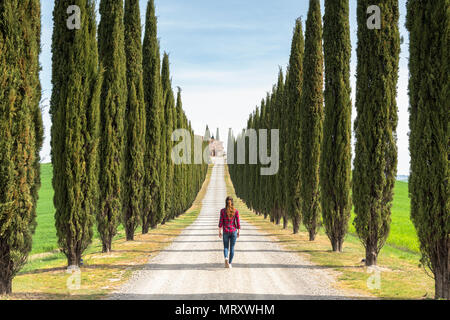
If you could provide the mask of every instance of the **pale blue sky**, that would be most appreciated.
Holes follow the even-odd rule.
[[[279,65],[285,70],[288,62],[293,29],[296,18],[301,16],[306,20],[309,0],[230,0],[226,1],[212,0],[155,0],[161,51],[169,52],[174,89],[178,86],[182,87],[183,106],[197,134],[203,134],[207,123],[214,135],[219,126],[221,138],[226,139],[230,127],[237,133],[245,126],[248,116],[271,89],[277,78]],[[398,174],[409,174],[408,127],[408,99],[407,92],[408,70],[408,35],[404,26],[406,10],[406,0],[400,0],[400,29],[405,41],[402,47],[398,91],[399,124],[397,132],[399,153]],[[41,4],[42,8],[42,48],[41,61],[42,67],[41,78],[43,90],[44,119],[46,137],[42,154],[44,161],[50,161],[49,133],[51,124],[48,112],[48,106],[51,93],[51,45],[53,0],[42,0]],[[350,0],[350,4],[352,47],[351,76],[353,96],[354,96],[356,65],[356,0]],[[147,0],[140,0],[142,25],[144,22]],[[353,120],[357,113],[353,110]],[[322,13],[324,9],[322,0]]]

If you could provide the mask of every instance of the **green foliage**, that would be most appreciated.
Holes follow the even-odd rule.
[[[301,154],[300,169],[300,201],[304,224],[309,233],[310,240],[314,240],[319,228],[321,208],[320,199],[319,176],[319,163],[322,139],[323,116],[323,61],[322,38],[322,27],[320,5],[320,0],[310,0],[310,4],[306,23],[305,40],[305,48],[303,66],[304,77],[300,107],[300,150]]]
[[[350,63],[351,51],[349,17],[349,0],[325,0],[324,33],[325,91],[324,95],[325,105],[325,113],[323,129],[323,140],[320,164],[320,180],[322,215],[327,235],[331,242],[333,251],[342,251],[342,245],[347,232],[350,215],[351,205],[350,189],[351,183],[351,112]]]
[[[182,164],[174,165],[174,174],[173,183],[174,187],[173,198],[173,212],[175,216],[179,216],[184,210],[186,205],[185,187],[186,189],[185,179],[184,175],[186,170],[186,164]],[[184,115],[182,107],[181,88],[178,87],[177,97],[176,102],[176,107],[174,111],[174,129],[185,129],[184,120]],[[187,143],[184,140],[183,143]]]
[[[141,33],[141,25],[139,4],[139,0],[125,0],[124,26],[125,32],[125,47],[127,71],[128,99],[126,113],[126,124],[127,140],[125,158],[125,174],[123,220],[125,227],[127,240],[133,240],[135,231],[138,226],[143,210],[144,175],[145,175],[144,165],[145,145],[145,124],[146,126],[143,80]]]
[[[300,144],[300,105],[303,82],[303,72],[304,40],[302,24],[301,19],[297,19],[292,40],[291,51],[288,69],[288,73],[286,83],[286,94],[287,112],[286,119],[287,123],[286,142],[286,152],[289,157],[286,164],[289,169],[289,176],[286,180],[287,186],[286,206],[288,211],[289,216],[293,223],[293,234],[298,233],[301,219],[302,220],[300,204],[299,200],[300,198],[299,188],[300,184],[300,163],[301,159]]]
[[[175,104],[170,75],[169,57],[167,53],[164,53],[161,75],[164,109],[163,136],[163,144],[165,148],[161,152],[165,153],[166,167],[166,175],[164,183],[165,187],[165,192],[164,213],[165,211],[164,221],[174,218],[173,201],[175,196],[174,191],[174,164],[171,158],[171,152],[173,147],[173,143],[171,139],[171,136],[174,129],[174,120]]]
[[[41,96],[41,88],[39,78],[40,28],[40,0],[12,0],[0,2],[0,152],[0,294],[9,294],[12,290],[12,279],[24,265],[32,246],[32,236],[36,227],[36,206],[40,182],[39,152],[41,148],[43,136],[43,128],[39,104]]]
[[[276,224],[279,224],[282,216],[282,208],[284,204],[283,197],[283,188],[284,184],[283,181],[284,177],[282,168],[283,160],[284,140],[282,135],[279,141],[278,149],[271,150],[271,154],[278,153],[279,160],[281,167],[277,173],[270,176],[272,181],[272,188],[273,204],[274,208],[273,213]],[[274,88],[274,98],[272,106],[273,116],[270,121],[271,121],[270,128],[280,130],[279,134],[283,132],[283,120],[282,118],[284,106],[284,93],[285,89],[284,76],[282,69],[280,67],[276,88]]]
[[[53,65],[52,80],[53,88],[51,100],[50,111],[52,117],[51,142],[51,150],[53,169],[53,176],[55,219],[59,246],[61,250],[67,257],[68,265],[79,265],[81,256],[91,242],[93,233],[92,229],[98,206],[98,165],[99,127],[101,75],[99,70],[96,34],[95,5],[93,1],[80,0],[76,2],[62,1],[55,3],[53,15],[54,26],[52,50],[53,54]],[[66,27],[67,7],[73,4],[79,6],[83,23],[80,30],[71,30]]]
[[[450,213],[449,180],[449,147],[450,137],[449,122],[450,80],[449,76],[450,46],[450,5],[448,0],[428,2],[413,0],[409,0],[407,6],[407,27],[410,32],[410,58],[409,62],[410,72],[409,92],[410,100],[410,145],[411,163],[409,183],[409,192],[411,200],[411,218],[415,226],[420,243],[420,248],[422,255],[422,263],[432,271],[435,281],[435,298],[450,299]]]
[[[101,19],[98,30],[98,41],[100,65],[104,70],[104,77],[101,94],[101,103],[100,108],[101,112],[100,167],[100,204],[97,215],[97,226],[102,239],[104,252],[111,251],[112,240],[117,230],[123,208],[124,187],[123,183],[124,177],[125,133],[125,121],[127,98],[126,61],[124,42],[124,26],[123,21],[124,9],[122,0],[100,0],[100,11]]]
[[[366,250],[366,265],[376,264],[376,258],[387,238],[389,230],[393,189],[396,177],[397,153],[396,141],[397,109],[396,101],[400,40],[398,25],[399,14],[398,0],[388,0],[378,3],[382,13],[382,24],[381,29],[367,29],[367,7],[373,3],[367,0],[360,0],[358,4],[357,11],[358,31],[356,99],[357,117],[355,121],[355,133],[356,141],[352,189],[354,208],[356,217],[354,221],[355,228]]]
[[[143,44],[143,52],[144,94],[146,113],[146,135],[145,140],[146,148],[144,162],[145,171],[144,186],[144,208],[142,214],[142,233],[147,233],[150,227],[155,227],[162,219],[162,213],[159,209],[160,199],[160,178],[162,177],[159,164],[162,163],[161,156],[161,132],[162,98],[160,76],[160,54],[159,43],[157,37],[157,20],[155,12],[154,0],[149,0],[147,5],[145,29]]]

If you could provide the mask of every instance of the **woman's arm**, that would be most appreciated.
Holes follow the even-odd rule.
[[[222,236],[222,232],[223,220],[222,209],[220,212],[219,227],[219,238],[223,237]]]
[[[237,233],[237,237],[241,236],[240,235],[240,219],[239,214],[237,209],[236,212],[236,221]]]

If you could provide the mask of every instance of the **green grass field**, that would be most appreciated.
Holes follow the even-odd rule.
[[[391,214],[391,220],[390,233],[386,243],[398,248],[403,249],[417,253],[419,253],[419,243],[415,229],[410,217],[410,200],[408,196],[408,183],[400,181],[396,181],[394,192],[394,199]],[[350,223],[349,232],[356,235],[355,229],[352,223]],[[353,210],[351,221],[353,221],[354,215]]]
[[[52,174],[52,169],[51,164],[42,164],[41,169],[41,173],[42,185],[40,191],[37,212],[37,228],[33,240],[33,245],[32,254],[46,252],[58,249],[56,231],[54,223],[53,189],[51,184]],[[394,201],[392,209],[392,221],[390,234],[387,243],[398,248],[403,249],[417,253],[419,252],[419,245],[415,230],[410,218],[410,202],[408,196],[408,184],[397,180],[394,192],[395,192]],[[355,230],[351,222],[349,231],[354,234]],[[98,238],[96,227],[94,227],[94,238]]]
[[[37,227],[33,239],[33,245],[31,254],[40,253],[54,250],[58,248],[57,241],[56,230],[54,222],[54,213],[55,211],[53,203],[53,196],[54,194],[52,184],[52,168],[51,164],[41,164],[41,187],[39,193],[39,198],[37,206]]]
[[[39,193],[39,198],[37,208],[37,227],[33,239],[33,245],[31,254],[35,254],[53,251],[58,249],[57,239],[54,216],[55,210],[53,203],[53,197],[54,193],[52,185],[52,168],[51,164],[41,164],[41,187]],[[99,235],[95,225],[94,228],[94,239],[98,239]],[[123,226],[119,224],[118,231],[123,230]]]

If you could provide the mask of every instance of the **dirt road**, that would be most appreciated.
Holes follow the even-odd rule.
[[[218,236],[219,211],[224,205],[226,194],[223,159],[216,158],[211,178],[198,219],[178,236],[168,248],[149,260],[147,265],[144,269],[134,273],[130,281],[121,287],[119,291],[111,295],[108,299],[174,299],[178,300],[203,299],[223,299],[227,300],[260,299],[340,299],[351,298],[348,294],[332,288],[333,278],[326,269],[313,265],[308,261],[295,253],[283,250],[278,243],[244,221],[241,221],[241,235],[236,244],[232,270],[224,268],[223,245]]]

